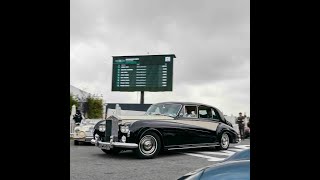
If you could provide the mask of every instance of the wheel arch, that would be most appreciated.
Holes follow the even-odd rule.
[[[217,131],[217,140],[220,140],[223,133],[226,133],[228,135],[229,139],[230,142],[234,142],[235,141],[235,137],[234,137],[235,135],[233,133],[228,127],[221,123],[221,124],[218,125],[217,129],[216,133]]]

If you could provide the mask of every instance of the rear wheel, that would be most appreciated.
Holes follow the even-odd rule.
[[[138,158],[144,159],[148,159],[153,158],[159,154],[161,147],[161,143],[160,138],[156,133],[152,132],[147,132],[141,137],[138,144],[138,148],[134,150]]]
[[[228,135],[225,131],[221,136],[219,146],[216,148],[219,150],[227,150],[229,146],[230,142],[230,140]]]

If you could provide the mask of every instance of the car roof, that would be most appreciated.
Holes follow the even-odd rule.
[[[175,104],[190,105],[197,105],[202,106],[200,105],[205,106],[212,107],[217,109],[217,108],[211,105],[203,104],[204,103],[190,102],[186,102],[172,101],[168,101],[170,102],[165,102],[153,103],[156,104],[162,104],[160,103],[169,104]]]

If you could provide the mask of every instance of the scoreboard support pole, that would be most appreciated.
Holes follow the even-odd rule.
[[[144,91],[141,91],[140,100],[140,104],[144,104]]]

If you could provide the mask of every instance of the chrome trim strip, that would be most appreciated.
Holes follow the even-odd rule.
[[[219,143],[199,143],[195,144],[187,144],[177,145],[165,146],[168,148],[178,146],[192,146],[207,145],[219,145]]]
[[[212,145],[202,146],[194,146],[184,147],[170,148],[168,150],[185,149],[198,148],[208,147],[212,147],[219,146],[217,143],[216,145]]]

